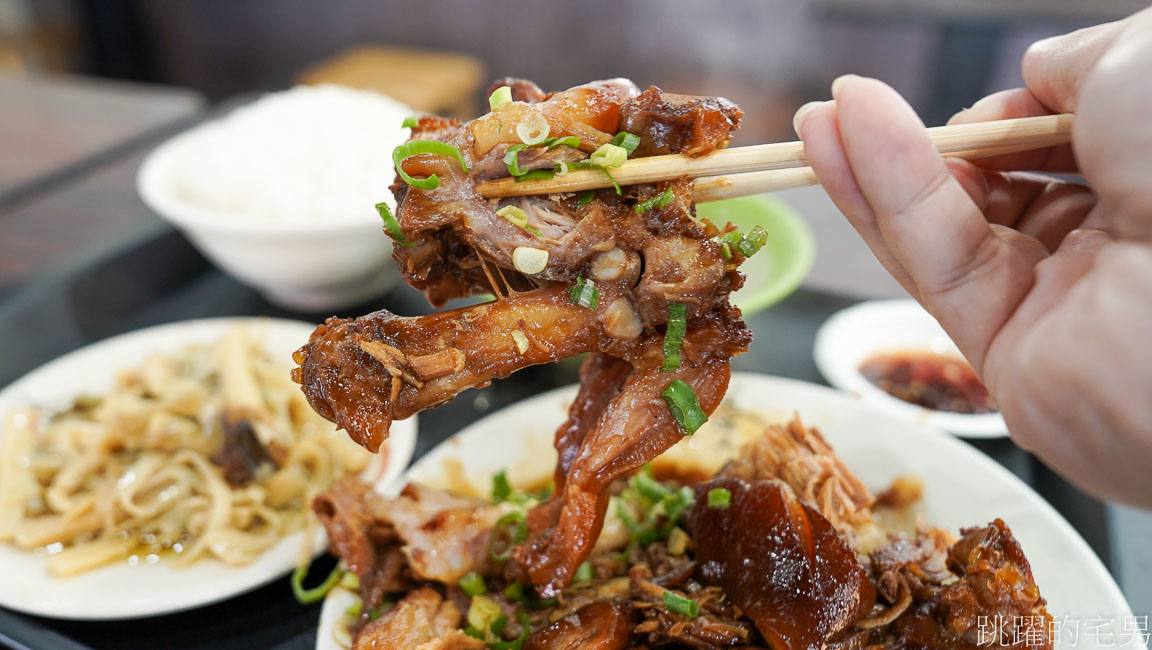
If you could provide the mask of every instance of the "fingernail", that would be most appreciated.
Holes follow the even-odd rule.
[[[831,89],[833,97],[837,97],[839,88],[843,85],[843,83],[851,79],[857,79],[861,76],[854,74],[846,74],[835,79],[832,84]]]
[[[816,108],[826,102],[822,101],[811,101],[801,106],[796,112],[793,119],[793,126],[797,136],[802,138],[801,129],[804,119]]]

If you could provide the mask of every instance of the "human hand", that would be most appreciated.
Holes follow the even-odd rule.
[[[1077,113],[1072,146],[1003,156],[978,163],[940,158],[915,113],[894,91],[879,81],[850,76],[835,81],[832,101],[807,105],[797,113],[796,126],[814,171],[832,198],[892,275],[941,322],[996,398],[1015,440],[1086,490],[1113,499],[1152,507],[1152,308],[1152,111],[1152,9],[1126,19],[1036,43],[1023,58],[1025,88],[996,93],[953,118],[952,124],[1065,112]],[[1016,170],[1080,173],[1092,186],[1086,187]]]

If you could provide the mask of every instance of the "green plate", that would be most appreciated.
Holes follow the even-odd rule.
[[[798,288],[810,270],[815,256],[815,245],[813,235],[801,216],[786,203],[769,195],[759,195],[696,205],[697,216],[706,218],[721,228],[729,221],[745,232],[758,224],[768,232],[768,242],[758,253],[744,263],[740,269],[747,277],[745,285],[732,296],[732,302],[746,314],[756,313],[780,301]]]

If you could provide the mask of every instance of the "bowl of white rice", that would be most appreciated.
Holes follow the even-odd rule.
[[[389,187],[395,177],[390,152],[409,137],[401,122],[415,111],[380,93],[332,85],[298,87],[266,95],[219,120],[202,124],[165,142],[145,159],[136,181],[144,203],[183,232],[217,267],[258,290],[273,303],[294,310],[316,312],[351,306],[377,297],[394,284],[398,276],[391,258],[391,244],[374,205],[383,201],[396,208]]]

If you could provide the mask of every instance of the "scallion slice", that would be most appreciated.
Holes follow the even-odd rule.
[[[728,243],[723,241],[719,241],[720,249],[722,257],[726,260],[731,259],[732,253],[730,247]]]
[[[511,176],[520,176],[525,174],[528,170],[520,170],[518,163],[518,152],[528,146],[524,144],[518,144],[509,146],[502,160],[506,165]]]
[[[541,179],[550,179],[555,175],[553,171],[548,169],[536,169],[515,177],[516,182],[520,182]]]
[[[594,566],[588,562],[583,562],[578,568],[573,577],[572,583],[590,582],[594,580],[596,576]]]
[[[642,214],[654,208],[661,209],[667,205],[675,198],[675,194],[670,186],[665,191],[658,195],[639,203],[635,206],[635,210],[638,214]]]
[[[472,598],[466,618],[469,625],[482,633],[491,629],[492,624],[503,614],[501,607],[492,599],[482,595],[475,595]]]
[[[620,146],[609,143],[603,145],[590,155],[589,161],[594,165],[607,169],[621,166],[627,159],[628,153],[626,149]]]
[[[550,138],[544,142],[549,150],[559,146],[567,146],[573,148],[579,148],[580,142],[580,138],[576,136],[568,136],[561,138]]]
[[[413,178],[403,170],[402,164],[405,159],[419,154],[433,154],[453,157],[457,160],[465,173],[469,172],[463,156],[457,147],[443,142],[430,140],[418,140],[399,145],[393,152],[392,156],[395,168],[403,181],[411,186],[419,189],[430,190],[437,188],[440,183],[439,178],[434,174],[422,179]]]
[[[507,585],[504,591],[505,598],[514,602],[521,602],[525,597],[525,589],[523,583],[515,581]]]
[[[293,593],[297,601],[302,604],[311,604],[323,600],[329,591],[340,581],[345,569],[338,567],[333,570],[321,584],[311,589],[305,589],[303,583],[308,574],[309,564],[296,567],[291,576],[290,582]]]
[[[569,292],[570,301],[584,307],[595,310],[598,304],[599,296],[599,292],[593,281],[577,277],[576,283],[572,286]]]
[[[668,306],[668,320],[663,345],[664,359],[660,370],[667,372],[678,369],[681,364],[681,351],[682,343],[686,330],[686,303],[670,302]]]
[[[667,386],[661,393],[670,410],[673,417],[685,435],[692,435],[708,420],[699,403],[697,396],[692,388],[684,380],[676,379]]]
[[[691,618],[697,617],[699,605],[696,601],[681,595],[671,590],[665,590],[663,597],[663,601],[669,611]]]
[[[493,476],[492,481],[491,503],[498,504],[508,500],[513,491],[507,477],[506,471],[502,470]]]
[[[515,130],[517,135],[524,144],[531,145],[536,145],[541,143],[547,139],[549,135],[551,127],[546,118],[535,109],[525,112],[525,118],[517,124]]]
[[[419,118],[415,116],[410,116],[405,118],[402,122],[402,128],[413,128],[417,126],[419,122]]]
[[[492,561],[498,563],[506,562],[510,558],[513,547],[524,540],[528,536],[528,531],[524,516],[521,512],[513,511],[498,519],[492,531],[489,543],[489,556]]]
[[[725,488],[713,488],[707,492],[707,504],[709,508],[726,509],[731,506],[731,492]]]
[[[593,200],[595,196],[594,190],[586,190],[581,196],[578,202],[578,207],[583,207]]]
[[[483,577],[476,572],[473,571],[466,574],[458,580],[458,585],[463,592],[469,596],[478,596],[487,592],[487,588]]]
[[[647,474],[642,472],[637,474],[635,484],[638,491],[644,496],[654,502],[659,502],[672,496],[672,492],[662,484]]]
[[[757,252],[766,244],[768,236],[766,230],[760,226],[755,226],[742,240],[737,246],[738,250],[748,258]]]
[[[407,241],[399,224],[386,203],[382,202],[375,206],[384,223],[385,231],[395,243],[408,247],[412,247],[417,244]]]
[[[511,89],[509,86],[501,86],[492,93],[489,98],[490,109],[494,111],[503,105],[513,101]]]
[[[636,150],[640,142],[640,137],[631,133],[622,131],[616,134],[616,135],[610,143],[626,150],[627,154],[630,155]]]

